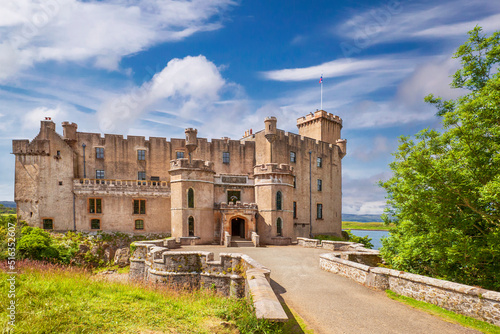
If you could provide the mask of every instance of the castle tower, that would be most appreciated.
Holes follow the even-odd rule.
[[[186,142],[186,148],[188,152],[189,158],[191,161],[191,153],[196,150],[197,146],[198,146],[197,137],[197,129],[190,128],[186,128],[185,130]]]
[[[339,117],[323,110],[317,110],[314,114],[310,114],[306,116],[297,119],[297,126],[299,130],[299,135],[311,138],[337,145],[337,140],[341,140],[342,119]]]
[[[258,222],[258,232],[261,237],[261,242],[267,244],[280,244],[280,239],[284,237],[294,238],[293,221],[293,179],[294,177],[292,169],[289,165],[285,164],[278,165],[274,163],[268,163],[266,164],[258,165],[254,167],[255,189],[256,202],[259,208],[260,214]]]
[[[214,201],[214,176],[213,163],[200,160],[191,160],[183,158],[171,161],[171,167],[169,171],[171,184],[171,230],[172,236],[177,238],[188,237],[200,237],[196,242],[205,244],[214,242],[214,215],[213,211]]]
[[[273,142],[276,140],[277,136],[277,121],[276,117],[272,116],[268,117],[267,116],[264,122],[265,124],[264,134],[265,132],[265,137],[269,143],[269,158],[268,160],[271,164],[273,161]]]

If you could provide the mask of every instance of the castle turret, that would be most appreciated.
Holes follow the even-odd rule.
[[[277,121],[276,117],[272,116],[270,117],[266,117],[265,122],[264,120],[265,126],[265,136],[267,140],[271,143],[276,139],[277,133],[277,129],[276,124],[277,126]]]

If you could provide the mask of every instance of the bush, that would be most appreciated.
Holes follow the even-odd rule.
[[[22,228],[21,235],[22,235],[17,244],[18,255],[22,258],[27,258],[37,260],[45,260],[53,262],[57,261],[59,258],[59,251],[52,246],[52,240],[50,234],[42,229],[39,228],[26,226]]]
[[[353,234],[350,230],[347,230],[346,233],[347,233],[349,237],[349,241],[363,244],[365,248],[371,249],[375,246],[371,243],[372,239],[372,238],[367,237],[369,236],[361,237],[357,236]]]

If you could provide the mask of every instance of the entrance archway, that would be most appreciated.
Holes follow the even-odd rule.
[[[245,238],[245,220],[241,218],[233,218],[231,221],[231,236],[236,237]]]

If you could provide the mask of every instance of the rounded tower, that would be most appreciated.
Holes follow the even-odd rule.
[[[265,124],[265,136],[267,140],[271,143],[276,139],[277,133],[277,121],[276,117],[272,116],[268,117],[266,117],[264,122]]]

